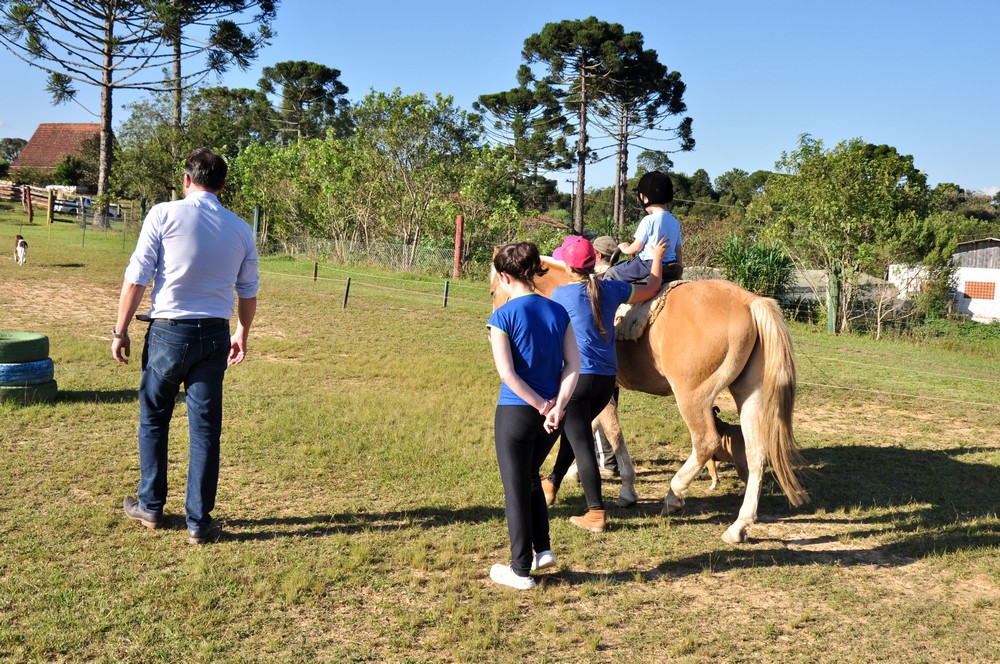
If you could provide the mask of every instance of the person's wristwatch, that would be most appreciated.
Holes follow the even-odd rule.
[[[116,328],[113,327],[111,331],[112,331],[112,335],[114,339],[123,339],[128,337],[128,333],[127,330],[121,333],[117,332]]]

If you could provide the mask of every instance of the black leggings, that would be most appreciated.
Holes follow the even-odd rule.
[[[615,376],[588,374],[581,374],[574,392],[568,405],[564,422],[563,437],[550,480],[558,488],[575,456],[580,481],[583,489],[588,509],[605,510],[602,495],[601,477],[598,470],[592,424],[593,419],[607,406],[615,390]]]
[[[540,482],[539,472],[542,464],[553,446],[558,433],[548,434],[543,427],[545,418],[534,408],[529,406],[498,405],[495,414],[495,446],[505,499],[505,509],[511,546],[511,567],[518,576],[528,576],[535,552],[550,551],[548,512]]]

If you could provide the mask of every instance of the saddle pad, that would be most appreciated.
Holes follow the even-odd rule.
[[[655,319],[665,303],[667,293],[679,284],[689,283],[689,280],[675,280],[664,285],[656,296],[650,300],[636,304],[623,304],[618,309],[615,317],[616,341],[637,341],[651,321]]]

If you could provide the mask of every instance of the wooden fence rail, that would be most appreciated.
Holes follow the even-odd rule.
[[[25,185],[17,185],[8,181],[0,181],[0,200],[19,202],[25,202],[24,193],[26,189],[30,192],[33,207],[39,207],[47,210],[49,197],[49,190],[45,188]]]
[[[0,180],[0,201],[20,202],[26,208],[27,204],[24,194],[25,190],[30,191],[32,207],[37,210],[48,210],[50,190],[46,188],[26,185],[18,185],[10,181]],[[83,198],[92,199],[90,195],[68,193],[60,190],[55,190],[54,205],[56,213],[71,216],[79,216],[80,211],[77,207],[77,201]],[[111,204],[112,216],[123,219],[128,223],[137,217],[137,210],[140,206],[134,201],[123,201]],[[89,207],[84,210],[89,213]]]

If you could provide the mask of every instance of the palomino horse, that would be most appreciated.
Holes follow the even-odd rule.
[[[755,522],[764,467],[770,461],[780,486],[793,507],[810,500],[795,474],[802,461],[791,430],[795,391],[795,366],[790,335],[775,300],[757,296],[725,280],[683,282],[670,290],[659,314],[636,341],[617,341],[618,383],[625,388],[663,396],[672,394],[692,438],[692,453],[672,479],[661,513],[665,515],[682,510],[690,484],[721,445],[712,408],[718,395],[727,387],[735,401],[739,412],[749,474],[744,500],[736,521],[723,533],[722,540],[732,544],[746,542],[748,527]],[[635,470],[624,447],[616,409],[610,405],[598,419],[616,450],[623,485],[618,505],[632,505],[637,499],[634,489]],[[573,277],[560,262],[542,257],[549,273],[535,280],[536,291],[547,297],[555,287],[571,282]],[[503,304],[503,295],[496,287],[496,275],[491,273],[491,293],[494,309]]]

